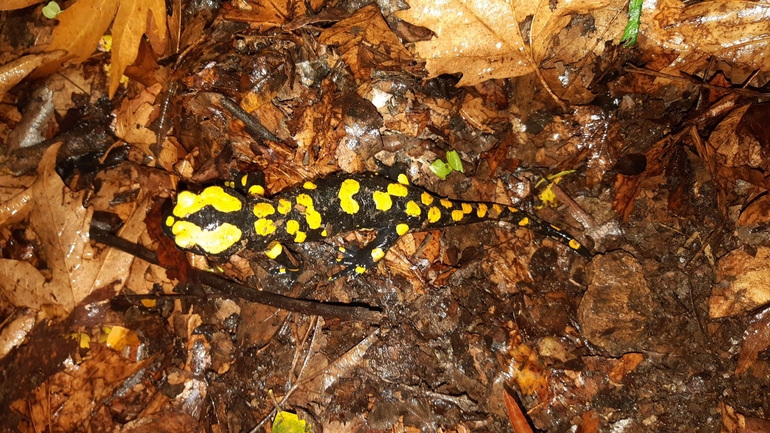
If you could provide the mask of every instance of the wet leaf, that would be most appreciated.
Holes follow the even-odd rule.
[[[675,59],[669,63],[672,73],[683,69],[690,71],[703,67],[709,62],[711,56],[732,62],[733,67],[766,70],[770,67],[770,58],[765,54],[768,48],[766,30],[770,13],[770,5],[756,2],[724,1],[707,1],[687,6],[682,2],[674,0],[658,3],[642,12],[641,31],[646,36],[641,48],[663,49],[676,55]]]
[[[319,40],[326,44],[338,46],[342,57],[350,67],[355,77],[360,80],[369,79],[373,70],[398,70],[413,60],[411,55],[404,47],[387,25],[376,5],[371,5],[361,9],[351,17],[343,20],[321,33]]]
[[[20,57],[15,60],[0,66],[0,99],[5,93],[40,66],[45,63],[60,57],[65,52],[61,51],[40,54],[34,54]]]
[[[770,248],[759,247],[754,257],[743,250],[734,250],[720,259],[717,269],[717,283],[711,293],[709,314],[711,318],[727,317],[743,313],[767,304],[770,300]]]
[[[529,74],[546,56],[554,36],[570,22],[572,13],[587,14],[594,10],[610,6],[610,1],[562,2],[555,3],[530,1],[474,0],[470,1],[454,0],[438,3],[428,0],[411,0],[409,10],[397,12],[397,16],[405,21],[431,29],[438,36],[432,40],[415,43],[417,54],[428,61],[426,65],[431,77],[460,72],[464,75],[457,86],[474,85],[489,79],[514,77]],[[528,37],[521,33],[522,24],[532,17],[530,33]],[[601,28],[597,33],[605,33],[603,37],[620,37]],[[625,24],[625,20],[615,16],[607,22]],[[602,18],[595,22],[599,28],[607,25]],[[561,58],[567,63],[580,58]],[[592,40],[589,46],[603,50],[596,45]],[[619,3],[615,8],[623,7]]]
[[[740,374],[748,370],[757,359],[759,355],[770,347],[770,310],[765,310],[757,315],[745,331],[738,361],[735,370],[736,375]]]

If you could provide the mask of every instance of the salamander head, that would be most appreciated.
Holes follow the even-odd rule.
[[[245,247],[247,236],[243,233],[245,208],[245,200],[236,191],[218,186],[209,186],[198,194],[188,191],[183,191],[178,194],[177,201],[171,209],[164,213],[161,224],[165,234],[171,238],[180,249],[204,255],[217,256],[231,255]]]

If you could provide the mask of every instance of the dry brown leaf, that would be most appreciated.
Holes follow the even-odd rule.
[[[21,9],[41,2],[43,0],[3,0],[0,4],[0,10],[10,10]]]
[[[79,0],[56,17],[59,22],[52,35],[52,41],[47,51],[62,50],[67,52],[69,58],[74,58],[73,62],[80,63],[87,59],[93,52],[99,40],[105,33],[113,19],[119,3],[115,0]],[[84,26],[84,22],[89,23]]]
[[[731,1],[707,1],[685,7],[684,3],[674,0],[668,0],[652,4],[643,9],[640,32],[646,37],[640,39],[640,48],[656,52],[660,47],[676,55],[675,59],[662,67],[665,72],[677,73],[681,70],[692,72],[705,66],[713,57],[731,62],[735,66],[742,67],[752,70],[768,70],[770,66],[770,56],[766,55],[768,47],[767,30],[770,14],[770,5],[759,2]],[[665,56],[655,56],[663,61]]]
[[[403,47],[398,39],[388,26],[376,5],[371,5],[361,9],[352,16],[339,22],[322,33],[319,39],[326,44],[339,46],[342,57],[350,67],[355,77],[359,80],[366,80],[370,78],[372,70],[398,70],[413,60],[411,54]]]
[[[117,89],[124,71],[127,66],[134,62],[138,53],[139,46],[143,33],[156,33],[152,36],[165,45],[166,37],[166,9],[164,0],[120,0],[120,5],[112,28],[113,42],[112,63],[109,96],[112,97]],[[154,26],[150,26],[150,13],[154,22]]]
[[[570,22],[571,14],[578,13],[584,14],[609,6],[611,0],[602,0],[582,2],[558,2],[554,8],[554,2],[528,1],[509,2],[504,0],[451,0],[438,4],[429,0],[410,0],[411,9],[397,12],[398,17],[414,24],[429,28],[438,36],[434,40],[415,43],[417,55],[427,60],[426,66],[431,77],[447,73],[463,72],[463,76],[458,86],[474,85],[489,79],[522,76],[534,71],[534,67],[544,59],[554,44],[553,38]],[[623,5],[619,4],[611,8],[605,26],[599,26],[591,33],[586,46],[597,53],[601,53],[604,47],[604,39],[617,37],[616,32],[608,31],[610,24],[616,27],[625,25],[624,16],[618,13]],[[569,64],[587,56],[586,49],[577,53],[571,52],[571,57],[552,60]],[[527,41],[519,28],[532,16],[531,30]]]
[[[98,42],[115,18],[112,28],[113,42],[112,62],[109,97],[111,97],[117,89],[125,68],[135,60],[143,33],[152,34],[150,39],[165,44],[166,36],[166,22],[165,3],[161,0],[80,0],[57,16],[60,24],[53,30],[52,41],[48,50],[64,50],[69,54],[68,58],[77,63],[84,61],[92,54]],[[49,66],[51,72],[58,68],[59,64]],[[155,26],[150,26],[150,16],[152,16]]]

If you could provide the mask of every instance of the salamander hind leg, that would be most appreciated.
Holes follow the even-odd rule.
[[[340,271],[330,277],[328,281],[332,281],[342,277],[362,274],[376,265],[385,255],[389,248],[395,244],[401,236],[409,230],[407,224],[398,224],[392,227],[383,228],[378,230],[375,239],[359,250],[352,248],[340,248],[339,250],[342,254],[340,261],[345,267]]]

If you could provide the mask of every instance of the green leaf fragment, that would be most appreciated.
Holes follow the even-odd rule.
[[[637,38],[641,21],[641,17],[643,0],[631,0],[629,6],[629,19],[620,42],[625,42],[624,46],[629,47],[635,45],[637,41]]]
[[[305,420],[300,420],[296,414],[284,411],[281,411],[276,414],[272,428],[272,433],[308,433],[312,431]]]
[[[45,17],[49,19],[54,19],[57,15],[61,13],[62,11],[59,5],[54,1],[52,1],[42,8],[42,12]]]
[[[430,166],[430,170],[437,176],[441,179],[445,180],[447,175],[448,175],[453,171],[452,167],[441,159],[437,159],[437,160],[433,162]]]
[[[447,161],[448,165],[454,170],[463,173],[464,171],[461,159],[458,152],[453,150],[446,153]]]

